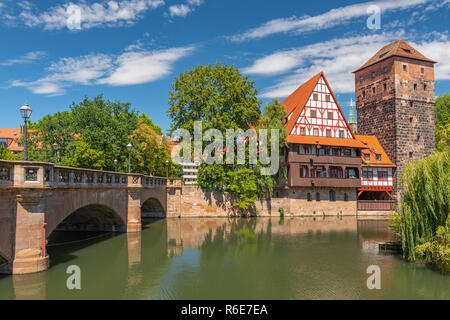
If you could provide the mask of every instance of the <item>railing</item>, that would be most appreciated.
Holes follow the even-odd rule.
[[[394,210],[395,206],[395,204],[394,200],[358,200],[357,203],[357,208],[358,210],[367,211],[389,211]]]
[[[0,160],[0,187],[32,187],[36,188],[41,187],[81,187],[98,186],[119,188],[150,187],[181,187],[182,183],[182,179],[178,178],[168,178],[149,176],[138,174],[132,174],[104,171],[65,167],[42,162],[6,161]]]

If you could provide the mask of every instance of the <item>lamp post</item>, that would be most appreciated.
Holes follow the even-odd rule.
[[[128,169],[128,173],[131,173],[131,151],[133,146],[132,146],[131,142],[127,145],[127,149],[129,153]]]
[[[20,111],[21,115],[24,120],[24,150],[23,159],[24,161],[28,161],[28,141],[27,126],[27,122],[30,118],[32,113],[32,109],[30,108],[28,104],[24,104],[20,109]]]
[[[116,159],[114,159],[115,171],[116,173],[118,170],[118,166],[117,168],[118,164],[118,160]]]
[[[52,146],[54,151],[54,165],[57,165],[57,154],[59,146],[56,141]]]
[[[166,167],[166,177],[168,180],[168,169],[169,161],[167,160],[165,161]]]

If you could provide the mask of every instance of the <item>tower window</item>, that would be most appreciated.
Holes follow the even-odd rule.
[[[418,142],[420,139],[420,135],[417,135],[416,141]]]
[[[388,69],[387,65],[385,68],[384,66],[384,73],[387,73]]]
[[[411,101],[409,102],[411,109],[413,106],[413,102]]]
[[[413,152],[409,152],[409,158],[412,158],[413,156]]]
[[[414,84],[414,91],[418,90],[417,89],[417,84]]]
[[[421,73],[424,74],[424,68],[421,68]]]
[[[375,74],[376,76],[375,72],[372,72],[372,79],[375,78]]]
[[[424,85],[424,91],[428,90],[427,89],[427,85],[425,83]]]
[[[361,84],[364,80],[364,77],[362,75],[360,78],[360,82]]]
[[[383,84],[383,87],[384,91],[387,91],[387,84],[385,84],[387,83]]]
[[[403,65],[403,71],[405,71],[406,73],[407,69],[407,65]]]
[[[372,93],[375,94],[376,90],[374,86],[372,89]]]
[[[411,124],[413,121],[413,117],[410,117],[409,119]]]
[[[362,92],[363,97],[365,97],[366,96],[365,91],[364,89]]]

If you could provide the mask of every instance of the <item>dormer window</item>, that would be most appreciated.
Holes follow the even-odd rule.
[[[364,160],[366,161],[370,161],[370,154],[364,154]]]
[[[381,154],[376,154],[376,159],[377,161],[381,161]]]

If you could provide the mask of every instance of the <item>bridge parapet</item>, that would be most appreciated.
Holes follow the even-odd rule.
[[[8,161],[0,160],[0,188],[84,188],[94,187],[111,188],[150,188],[155,187],[178,188],[182,187],[181,179],[149,176],[138,174],[133,174],[96,170],[66,167],[42,162]]]

